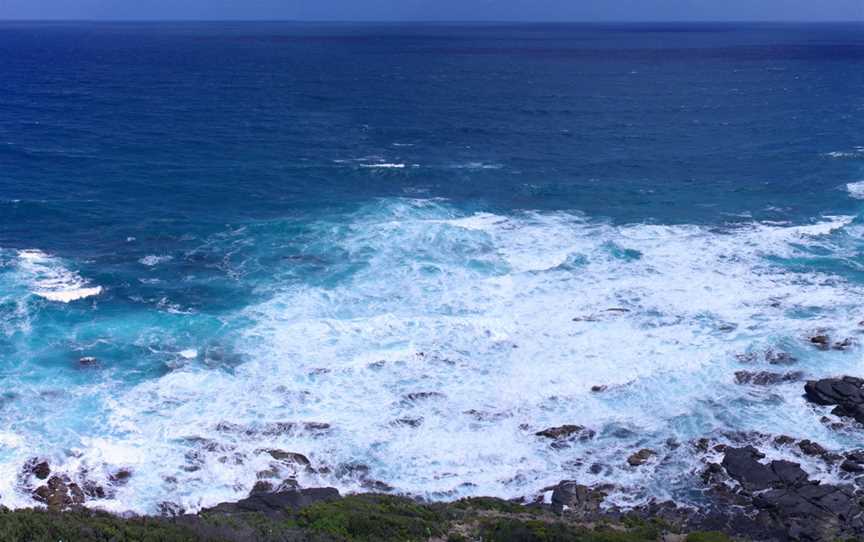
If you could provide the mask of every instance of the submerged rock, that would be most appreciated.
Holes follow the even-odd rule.
[[[803,372],[799,371],[784,373],[776,373],[764,371],[760,372],[738,371],[735,374],[736,383],[741,384],[750,384],[760,386],[776,385],[781,383],[798,381],[803,378]]]

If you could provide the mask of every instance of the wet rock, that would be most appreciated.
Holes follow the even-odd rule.
[[[798,371],[785,373],[761,372],[737,371],[734,376],[737,384],[749,384],[761,386],[776,385],[781,383],[798,381],[803,378],[803,372]]]
[[[433,399],[440,399],[445,397],[445,395],[439,392],[415,392],[404,395],[404,399],[408,401],[413,402],[428,400]]]
[[[774,443],[778,445],[788,445],[796,443],[796,439],[790,436],[786,435],[780,435],[774,438]]]
[[[600,489],[593,489],[587,486],[579,484],[574,481],[563,481],[554,487],[551,498],[551,505],[553,510],[557,513],[563,513],[566,508],[567,513],[580,518],[587,518],[600,512],[601,505],[608,494]]]
[[[48,506],[49,509],[59,510],[83,504],[85,497],[83,492],[79,486],[75,483],[70,481],[68,477],[55,475],[49,478],[46,484],[38,487],[33,491],[32,495],[35,500]]]
[[[822,457],[827,455],[828,451],[823,447],[819,444],[806,439],[799,442],[798,445],[799,448],[805,455],[812,456]]]
[[[272,483],[266,480],[258,480],[253,486],[249,494],[250,496],[263,493],[271,493],[274,491],[274,487]]]
[[[656,455],[655,450],[647,449],[642,449],[628,457],[627,462],[629,465],[634,467],[643,465],[650,459]]]
[[[379,480],[371,479],[365,479],[361,481],[361,487],[367,490],[378,493],[388,493],[393,491],[396,489],[394,487],[386,483]]]
[[[587,440],[595,436],[595,431],[591,430],[579,425],[563,425],[556,427],[552,427],[536,432],[535,436],[556,440],[556,441],[577,439],[582,440]]]
[[[407,427],[416,428],[423,424],[424,419],[423,417],[407,417],[394,420],[391,423],[391,425],[399,427]]]
[[[131,470],[127,469],[120,469],[108,475],[109,481],[114,485],[120,486],[124,485],[128,482],[132,475]]]
[[[839,416],[853,418],[860,423],[864,423],[864,380],[853,377],[845,376],[841,378],[830,378],[814,381],[808,381],[805,386],[805,396],[808,401],[824,406],[836,405],[832,413]]]
[[[787,365],[796,363],[797,359],[788,352],[769,350],[765,352],[765,360],[769,363],[773,365]]]
[[[88,356],[79,358],[78,363],[79,367],[84,368],[94,368],[99,366],[99,362],[97,358]]]
[[[818,347],[819,349],[826,350],[829,348],[830,343],[830,339],[828,335],[820,334],[809,338],[810,343]]]
[[[854,342],[851,338],[847,338],[843,340],[836,342],[832,345],[832,349],[837,350],[846,350],[854,346]]]
[[[860,473],[864,472],[864,463],[847,459],[840,464],[840,469],[846,472],[853,473]]]
[[[37,458],[32,458],[23,466],[22,473],[26,476],[31,475],[36,477],[38,479],[43,480],[47,479],[51,472],[51,470],[48,462],[44,460],[40,460]]]
[[[783,539],[790,538],[798,540],[829,540],[837,538],[858,537],[864,533],[864,509],[853,491],[849,488],[828,484],[822,484],[809,478],[808,474],[796,463],[780,460],[763,463],[759,461],[765,455],[751,446],[727,449],[722,465],[727,474],[741,486],[738,505],[745,508],[751,506],[755,509],[750,515],[757,515],[772,528],[785,533]],[[720,484],[714,487],[725,492],[724,486]]]
[[[311,462],[305,455],[298,453],[285,451],[277,449],[265,449],[256,451],[256,453],[265,453],[271,456],[275,460],[286,465],[293,466],[300,466],[308,469],[311,468]]]
[[[468,415],[481,422],[494,422],[509,418],[513,415],[507,412],[494,412],[480,411],[475,409],[472,409],[464,412],[464,414]]]
[[[94,499],[103,499],[107,497],[109,493],[100,484],[88,479],[84,479],[81,484],[81,488],[86,497]]]
[[[236,514],[259,513],[272,518],[279,518],[284,516],[286,511],[295,510],[308,506],[317,502],[336,500],[340,498],[339,492],[334,488],[311,488],[299,490],[256,494],[235,503],[222,503],[203,511],[228,515]]]
[[[177,517],[181,516],[185,513],[185,509],[178,504],[171,502],[165,501],[157,504],[157,510],[159,515],[169,517]]]
[[[266,423],[259,426],[245,426],[230,422],[218,422],[215,427],[217,431],[225,433],[234,433],[249,436],[265,435],[266,436],[277,436],[297,434],[311,434],[315,436],[329,432],[331,424],[323,422],[276,422]]]

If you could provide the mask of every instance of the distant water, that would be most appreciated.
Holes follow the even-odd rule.
[[[692,503],[694,467],[686,441],[730,431],[785,433],[836,447],[854,444],[847,435],[828,431],[801,397],[800,382],[761,389],[734,384],[735,370],[802,370],[809,376],[863,373],[862,349],[820,352],[806,343],[807,334],[823,328],[838,337],[860,337],[864,274],[864,25],[523,25],[87,24],[2,23],[0,38],[0,505],[32,506],[16,477],[27,458],[41,456],[71,476],[103,482],[119,468],[134,471],[127,485],[92,506],[151,513],[164,500],[192,509],[245,496],[268,462],[265,447],[304,453],[323,471],[301,474],[301,483],[359,490],[356,462],[394,490],[441,500],[471,495],[529,496],[562,479],[619,484],[621,503],[667,496]],[[595,438],[558,451],[533,433],[560,424],[581,424],[597,431]],[[643,446],[661,450],[663,459],[634,470],[625,457]],[[788,352],[799,361],[787,367],[769,364],[765,351]]]

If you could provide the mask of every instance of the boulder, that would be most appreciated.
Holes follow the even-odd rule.
[[[45,485],[40,486],[33,491],[32,495],[35,500],[48,506],[49,509],[60,510],[83,504],[85,497],[83,492],[79,486],[75,483],[70,481],[68,477],[64,476],[54,475],[48,479]]]
[[[551,505],[553,510],[559,514],[565,511],[578,517],[586,519],[600,512],[601,505],[608,494],[600,489],[594,489],[584,485],[579,484],[574,481],[563,481],[554,487],[551,499]]]
[[[656,456],[656,452],[650,449],[642,449],[628,457],[627,462],[630,466],[636,467],[645,464],[652,457]]]
[[[782,460],[776,460],[765,463],[759,462],[765,456],[752,446],[738,448],[728,447],[721,465],[730,478],[738,482],[740,488],[737,495],[740,500],[737,504],[745,508],[753,506],[752,516],[761,514],[765,524],[785,533],[784,538],[799,540],[826,540],[852,538],[860,538],[864,533],[864,509],[859,499],[851,488],[830,484],[823,484],[811,479],[799,464]],[[722,494],[728,491],[726,484],[718,483],[717,490]]]
[[[864,423],[864,379],[847,376],[839,378],[829,378],[813,381],[808,381],[805,386],[805,396],[807,400],[816,404],[827,406],[836,405],[832,412],[839,416],[853,418],[860,423]]]

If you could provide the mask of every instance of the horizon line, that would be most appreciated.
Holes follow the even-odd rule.
[[[719,20],[681,19],[618,20],[608,19],[578,20],[561,20],[473,19],[356,19],[352,20],[336,19],[309,19],[219,18],[215,19],[181,18],[45,18],[38,19],[28,18],[0,18],[0,23],[158,23],[283,23],[306,24],[540,24],[555,25],[578,24],[785,24],[864,24],[864,16],[860,19],[821,19],[817,20],[801,19],[726,19]]]

